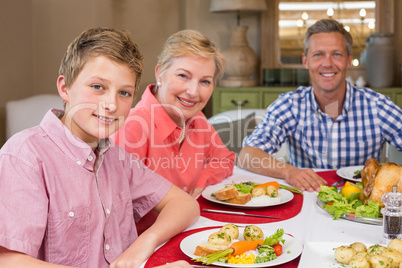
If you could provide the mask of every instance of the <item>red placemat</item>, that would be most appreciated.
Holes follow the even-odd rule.
[[[212,227],[208,227],[191,230],[181,233],[171,239],[164,245],[157,250],[148,260],[144,267],[145,268],[149,268],[180,260],[184,260],[192,264],[199,264],[201,263],[196,263],[192,261],[189,257],[182,252],[180,248],[180,244],[183,239],[189,235],[202,231],[215,228],[221,228],[221,226],[216,226]],[[300,256],[295,259],[287,263],[280,265],[274,267],[289,268],[297,268],[300,258]],[[210,267],[214,267],[212,264]]]
[[[303,195],[294,193],[294,198],[290,201],[284,204],[254,209],[242,209],[236,208],[222,204],[216,203],[209,201],[201,196],[196,200],[199,202],[201,211],[201,216],[214,220],[224,222],[239,223],[250,224],[267,223],[281,221],[291,218],[297,215],[301,210],[303,202]],[[214,209],[230,211],[240,211],[253,214],[270,216],[279,217],[280,219],[263,218],[257,217],[237,215],[224,214],[208,212],[203,211],[204,208],[210,209]]]
[[[201,215],[212,220],[225,222],[244,223],[267,223],[285,220],[296,216],[301,210],[303,202],[303,196],[299,194],[294,194],[294,198],[289,202],[284,204],[265,208],[241,210],[216,203],[210,202],[201,196],[196,200],[200,203]],[[241,211],[254,214],[278,217],[281,219],[259,218],[255,217],[214,213],[208,212],[203,212],[202,208],[236,211]],[[143,217],[137,225],[138,234],[140,234],[155,222],[158,213],[151,211]],[[319,175],[327,181],[329,185],[343,178],[336,174],[336,170],[317,172],[318,176]]]
[[[327,171],[323,171],[319,172],[316,173],[328,182],[328,185],[330,185],[342,179],[342,177],[341,177],[336,174],[336,170],[331,170]]]

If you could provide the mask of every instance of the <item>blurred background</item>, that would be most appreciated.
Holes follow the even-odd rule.
[[[214,13],[210,11],[211,0],[28,0],[0,0],[1,41],[0,46],[0,79],[1,83],[0,94],[0,147],[5,141],[5,106],[8,101],[17,100],[40,94],[57,94],[56,83],[59,65],[69,43],[86,28],[98,26],[107,26],[127,30],[139,45],[144,56],[144,64],[145,68],[136,102],[148,84],[154,83],[154,69],[158,55],[167,37],[173,33],[183,29],[195,29],[210,37],[223,50],[229,46],[233,28],[236,26],[237,12]],[[284,68],[288,65],[293,68],[302,68],[295,59],[300,52],[300,37],[313,19],[328,17],[327,10],[320,12],[307,10],[279,10],[279,4],[289,2],[293,3],[313,1],[300,1],[266,0],[267,9],[260,12],[240,12],[242,25],[248,25],[247,40],[258,60],[258,67],[252,76],[257,82],[257,86],[262,86],[263,69]],[[402,14],[402,0],[376,0],[374,9],[366,9],[364,31],[360,32],[361,19],[358,14],[352,15],[357,22],[353,31],[363,34],[359,40],[360,45],[370,32],[391,32],[394,36],[394,44],[397,49],[396,60],[399,67],[402,62],[402,18],[396,14]],[[289,21],[291,17],[294,25],[279,28],[278,20]],[[394,76],[394,86],[400,86],[400,70]],[[308,13],[309,18],[301,25],[299,20],[304,11]],[[367,29],[369,20],[375,20],[375,29]],[[337,20],[337,9],[335,4],[333,18]],[[342,14],[350,19],[351,15],[344,10]],[[364,49],[363,45],[358,48],[360,52]],[[345,1],[327,1],[331,2],[347,2]],[[362,67],[356,67],[360,72]]]

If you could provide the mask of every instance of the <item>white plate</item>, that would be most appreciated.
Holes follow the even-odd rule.
[[[361,178],[359,178],[357,179],[352,177],[356,174],[354,174],[355,171],[362,170],[364,166],[365,165],[361,165],[357,166],[353,166],[341,168],[336,171],[336,174],[339,176],[348,180],[359,182],[361,181]]]
[[[279,189],[278,191],[278,195],[280,198],[280,202],[272,204],[250,205],[244,204],[246,205],[228,203],[224,201],[217,200],[215,197],[211,196],[211,194],[217,191],[222,189],[226,186],[231,184],[220,184],[216,185],[209,186],[202,192],[202,196],[206,199],[213,202],[230,206],[234,207],[249,208],[257,208],[273,206],[280,205],[288,202],[292,200],[294,197],[293,193],[287,190],[283,189]]]
[[[314,268],[331,267],[335,268],[340,267],[346,267],[346,266],[336,261],[335,256],[335,249],[340,246],[345,245],[345,244],[333,242],[329,243],[330,242],[307,242],[304,246],[303,252],[300,260],[298,268]]]
[[[285,239],[285,243],[283,245],[283,254],[279,256],[274,260],[268,262],[255,264],[235,264],[216,262],[211,264],[223,267],[268,267],[277,265],[289,262],[296,258],[302,253],[303,247],[301,243],[290,235],[284,234],[283,237]],[[180,248],[182,252],[191,258],[196,258],[200,257],[193,254],[198,244],[207,243],[209,235],[220,230],[219,228],[202,231],[191,235],[190,235],[183,239],[180,244]],[[269,236],[275,233],[277,231],[268,230],[261,228],[265,236]],[[242,237],[244,228],[239,227],[239,237]]]
[[[304,246],[303,252],[300,260],[298,268],[319,268],[326,267],[335,268],[350,267],[335,260],[335,249],[340,246],[344,245],[348,245],[347,243],[335,242],[307,242]]]

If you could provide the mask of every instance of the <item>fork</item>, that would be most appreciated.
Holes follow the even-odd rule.
[[[191,267],[201,268],[208,267],[208,266],[204,265],[195,265],[191,264]],[[221,268],[220,267],[220,266],[210,266],[211,267]],[[169,264],[171,263],[167,263],[165,264]]]
[[[345,179],[341,179],[337,181],[331,185],[331,187],[335,186],[335,187],[340,185],[344,183],[345,181]]]

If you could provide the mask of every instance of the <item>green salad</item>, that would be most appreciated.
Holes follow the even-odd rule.
[[[340,193],[337,187],[332,187],[320,185],[320,190],[318,194],[318,198],[325,204],[323,207],[325,209],[336,219],[340,217],[343,213],[352,213],[358,216],[376,218],[380,217],[380,204],[371,200],[365,205],[359,200],[358,195],[345,196]],[[361,187],[361,183],[356,183],[357,186]]]
[[[234,183],[233,185],[235,186],[238,191],[244,194],[250,193],[254,187],[255,186],[260,185],[260,183],[252,182],[253,181],[249,181],[247,182],[241,182],[237,184]],[[303,192],[299,189],[295,187],[285,185],[281,184],[278,184],[280,189],[284,189],[289,191],[303,195]]]

